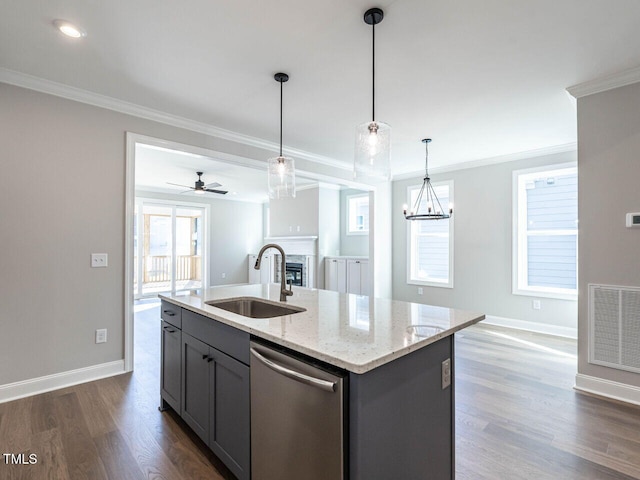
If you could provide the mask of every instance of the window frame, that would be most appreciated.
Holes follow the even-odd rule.
[[[557,176],[573,172],[577,175],[577,162],[568,162],[566,163],[554,164],[512,171],[512,294],[519,295],[568,300],[576,300],[578,295],[578,223],[575,229],[550,231],[543,231],[537,235],[566,235],[575,233],[576,237],[576,289],[570,289],[551,287],[528,286],[528,238],[526,226],[527,203],[526,198],[526,188],[520,189],[521,183],[526,184],[525,178],[547,172],[547,176]]]
[[[405,220],[406,224],[407,250],[406,277],[408,285],[414,285],[447,288],[454,289],[454,216],[452,215],[449,220],[449,243],[448,247],[449,272],[448,280],[444,282],[429,280],[424,280],[412,278],[412,227],[412,223],[420,220],[413,221]],[[448,198],[450,205],[454,203],[454,180],[445,180],[438,182],[432,182],[432,186],[436,188],[444,185],[448,186],[449,192]],[[409,185],[406,191],[406,205],[411,205],[411,194],[413,190],[419,190],[423,184]],[[426,221],[434,221],[432,220],[423,220]]]
[[[351,230],[351,200],[353,199],[367,197],[368,212],[370,212],[370,199],[369,193],[360,193],[356,194],[346,195],[346,235],[369,235],[369,229],[363,230]],[[369,217],[369,225],[371,219]]]

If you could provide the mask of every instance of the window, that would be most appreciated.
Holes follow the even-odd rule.
[[[572,163],[514,172],[514,258],[513,293],[520,294],[573,299],[577,294],[577,168]]]
[[[408,269],[407,282],[411,284],[427,285],[453,288],[453,222],[451,218],[442,220],[407,221],[408,235]],[[453,203],[453,181],[433,184],[435,192],[442,206],[446,208]],[[422,185],[408,187],[408,205],[414,205]],[[420,211],[426,208],[426,204],[421,204]]]
[[[369,230],[369,194],[363,194],[347,196],[347,235],[368,234]]]

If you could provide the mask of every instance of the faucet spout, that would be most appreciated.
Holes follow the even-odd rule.
[[[257,259],[253,268],[259,271],[262,257],[265,251],[270,248],[275,248],[280,252],[281,256],[281,282],[280,301],[285,302],[287,297],[293,295],[291,283],[288,290],[286,287],[286,256],[284,251],[282,247],[277,244],[271,243],[263,246],[258,254]]]

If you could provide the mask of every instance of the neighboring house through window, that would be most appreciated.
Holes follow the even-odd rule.
[[[453,222],[451,218],[440,220],[425,220],[407,221],[408,235],[408,258],[407,283],[411,284],[435,286],[453,288]],[[453,203],[453,181],[433,183],[434,190],[443,208],[448,209],[449,205]],[[414,205],[422,185],[417,185],[408,188],[408,205]],[[426,202],[424,198],[418,212],[426,211]]]
[[[514,191],[514,254],[513,293],[518,294],[574,299],[577,293],[577,168],[574,164],[545,166],[541,168],[513,171]]]
[[[369,193],[347,196],[347,234],[352,235],[365,234],[369,234]]]

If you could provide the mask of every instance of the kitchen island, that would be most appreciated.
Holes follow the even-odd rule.
[[[175,409],[239,478],[251,478],[249,437],[255,450],[262,448],[263,442],[255,442],[270,433],[256,430],[255,421],[249,419],[257,399],[251,398],[253,358],[249,353],[250,341],[271,347],[344,377],[341,441],[334,448],[340,456],[341,478],[360,479],[422,478],[445,479],[454,477],[454,333],[483,319],[485,315],[459,310],[313,289],[295,288],[285,305],[298,307],[304,311],[271,318],[251,318],[207,304],[225,299],[252,297],[279,305],[280,284],[217,287],[171,296],[162,296],[163,338],[161,405]],[[291,448],[303,448],[304,444],[293,442]],[[207,371],[199,365],[210,364]],[[316,478],[329,478],[326,473]]]

